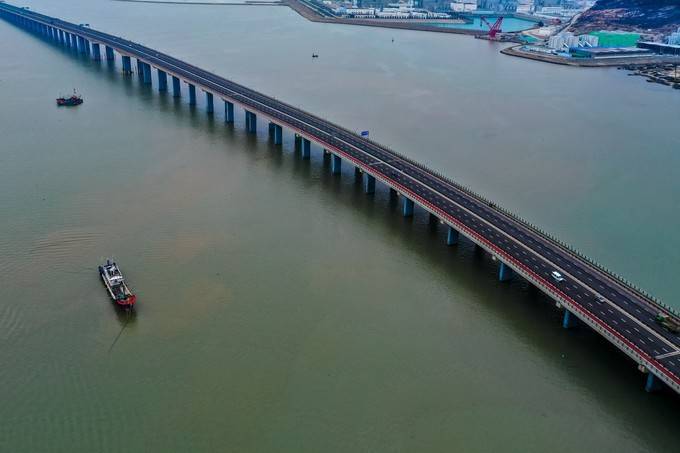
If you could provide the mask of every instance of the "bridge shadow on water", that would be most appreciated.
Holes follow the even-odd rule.
[[[290,181],[302,190],[315,190],[324,201],[333,204],[334,208],[389,233],[385,240],[412,253],[446,284],[476,296],[458,301],[495,318],[494,324],[500,323],[522,342],[532,345],[532,351],[563,375],[608,412],[625,418],[630,429],[638,437],[662,450],[668,447],[664,442],[665,437],[646,432],[653,424],[662,429],[677,415],[680,399],[668,389],[657,395],[646,394],[643,389],[644,379],[631,360],[586,326],[566,330],[561,327],[562,312],[554,308],[554,302],[519,276],[510,282],[500,283],[497,278],[497,262],[462,236],[458,245],[448,247],[445,243],[446,228],[424,210],[416,206],[414,218],[402,217],[400,200],[378,182],[374,194],[365,194],[362,179],[357,177],[353,167],[345,161],[340,175],[331,174],[329,158],[318,145],[313,145],[310,160],[303,160],[299,151],[295,150],[292,132],[284,131],[283,146],[274,145],[268,137],[267,124],[259,118],[257,135],[244,132],[243,110],[238,109],[235,123],[225,123],[221,100],[215,98],[215,114],[207,115],[204,96],[197,92],[197,105],[189,106],[187,87],[182,82],[182,97],[174,98],[171,91],[157,92],[157,75],[153,74],[152,85],[142,84],[137,74],[122,74],[122,68],[117,62],[95,61],[89,56],[53,43],[53,47],[66,56],[74,57],[83,68],[118,85],[123,95],[132,98],[172,118],[179,124],[200,128],[216,143],[237,143],[253,165],[264,165],[281,172],[290,172]],[[132,328],[136,321],[136,312],[131,315],[114,308],[121,328]],[[636,423],[641,417],[648,421],[642,425]]]
[[[677,411],[680,400],[669,388],[660,394],[647,394],[644,390],[644,379],[630,359],[585,325],[567,330],[562,327],[562,311],[555,308],[554,301],[524,279],[516,277],[510,282],[498,282],[498,263],[462,235],[458,245],[446,246],[446,226],[431,218],[428,212],[416,205],[414,218],[403,218],[401,210],[401,200],[391,194],[388,188],[377,182],[375,194],[364,194],[363,179],[357,177],[353,166],[343,161],[342,174],[331,174],[330,159],[319,145],[312,144],[311,158],[303,161],[300,151],[295,150],[293,133],[285,131],[282,145],[274,145],[267,132],[266,122],[258,120],[258,134],[246,134],[243,121],[238,116],[235,124],[225,124],[222,113],[206,115],[204,105],[190,106],[185,102],[169,101],[163,93],[150,101],[168,108],[168,113],[208,132],[217,142],[234,143],[241,153],[254,165],[266,166],[276,171],[290,174],[289,182],[306,191],[316,191],[317,195],[345,215],[355,218],[388,233],[392,245],[406,249],[415,254],[422,263],[453,287],[462,288],[465,293],[480,295],[469,301],[455,301],[475,306],[494,318],[493,324],[500,322],[524,343],[532,345],[532,351],[578,387],[581,393],[587,394],[609,412],[630,418],[628,425],[635,431],[635,420],[641,417],[658,421],[660,427]],[[650,435],[641,427],[638,435],[651,443],[663,441]],[[658,445],[662,449],[668,445]]]

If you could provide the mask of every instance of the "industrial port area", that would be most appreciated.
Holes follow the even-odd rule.
[[[680,28],[675,32],[665,37],[663,42],[652,42],[649,37],[639,33],[619,31],[598,31],[578,35],[569,31],[563,31],[550,36],[547,40],[528,44],[524,44],[503,50],[505,54],[565,65],[598,67],[596,66],[623,66],[634,67],[643,65],[653,69],[664,71],[667,67],[675,68],[680,61]],[[680,89],[680,78],[670,75],[664,77],[664,83]]]
[[[641,74],[648,76],[649,81],[680,88],[680,82],[675,69],[680,62],[680,27],[668,34],[648,28],[645,32],[612,28],[579,32],[579,19],[596,4],[591,0],[526,0],[506,1],[484,0],[456,0],[452,2],[437,0],[410,0],[395,2],[380,0],[287,0],[287,4],[308,19],[313,21],[474,35],[475,38],[516,44],[501,50],[502,54],[556,64],[586,67],[614,66],[627,69],[642,70]]]

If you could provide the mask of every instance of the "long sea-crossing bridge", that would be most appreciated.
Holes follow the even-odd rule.
[[[122,60],[123,73],[133,73],[132,61],[136,59],[136,70],[143,84],[156,83],[160,92],[171,89],[174,97],[182,96],[181,83],[188,84],[189,104],[196,104],[197,88],[204,93],[207,112],[213,114],[216,97],[224,103],[226,122],[234,122],[235,106],[245,111],[245,125],[248,132],[256,134],[258,119],[268,121],[270,136],[276,145],[281,145],[284,127],[295,133],[295,144],[303,159],[309,159],[312,141],[321,146],[331,159],[331,172],[340,174],[342,162],[354,166],[357,173],[363,175],[365,193],[374,193],[377,181],[403,200],[403,216],[412,216],[416,205],[448,227],[447,245],[457,244],[461,234],[499,262],[499,280],[507,280],[519,275],[554,300],[558,309],[563,310],[563,326],[568,328],[577,323],[587,325],[632,359],[645,377],[645,389],[651,391],[667,387],[680,394],[680,336],[664,328],[654,318],[661,313],[678,322],[678,315],[633,285],[616,276],[554,238],[462,186],[398,153],[331,122],[163,53],[117,36],[95,30],[84,24],[75,24],[0,2],[0,17],[28,31],[97,60],[114,61],[117,53]]]

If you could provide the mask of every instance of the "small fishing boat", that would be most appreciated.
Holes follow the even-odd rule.
[[[105,265],[99,267],[99,273],[114,303],[118,306],[125,309],[132,309],[136,301],[136,295],[133,294],[128,287],[116,263],[108,259],[107,260]]]
[[[74,106],[82,104],[84,102],[81,95],[77,94],[74,88],[74,91],[72,95],[68,97],[62,96],[56,99],[57,105],[60,106]]]
[[[314,53],[312,54],[312,58],[318,58],[319,56],[318,54]]]

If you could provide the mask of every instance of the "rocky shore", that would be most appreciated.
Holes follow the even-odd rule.
[[[624,69],[632,72],[628,75],[635,76],[641,76],[646,77],[647,81],[651,83],[657,83],[671,87],[675,89],[680,89],[680,72],[678,69],[680,62],[673,64],[673,63],[642,65],[631,66],[633,65],[622,66],[620,69]]]

